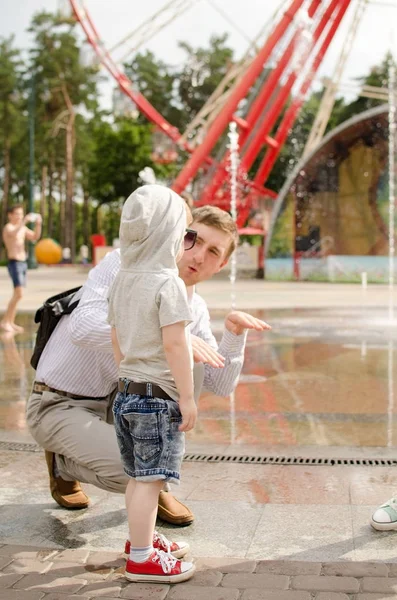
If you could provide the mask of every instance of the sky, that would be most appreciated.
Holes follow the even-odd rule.
[[[230,33],[229,44],[234,48],[237,57],[242,56],[248,45],[247,39],[252,39],[270,17],[277,5],[281,4],[281,0],[196,0],[192,9],[185,13],[157,35],[143,47],[151,50],[165,61],[179,66],[184,60],[184,54],[178,47],[177,42],[181,40],[188,41],[192,46],[206,45],[212,34]],[[342,81],[348,82],[367,73],[371,67],[381,62],[389,49],[397,57],[397,0],[378,0],[370,1],[360,25],[352,50],[347,62]],[[166,0],[86,0],[85,4],[106,46],[110,47],[116,43],[166,4]],[[0,0],[3,8],[0,24],[0,36],[5,37],[14,34],[17,47],[25,48],[29,46],[29,36],[26,31],[32,16],[36,11],[43,10],[54,11],[60,6],[69,4],[67,0]],[[357,0],[353,1],[330,47],[317,77],[329,76],[333,73],[348,30]],[[103,105],[108,104],[106,85],[101,88],[104,95]],[[227,14],[227,20],[214,9],[214,5]]]

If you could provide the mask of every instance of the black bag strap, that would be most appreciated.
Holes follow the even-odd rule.
[[[66,314],[70,314],[77,306],[79,302],[79,299],[71,302],[73,299],[76,293],[80,290],[82,286],[74,288],[53,296],[47,299],[43,304],[36,312],[34,320],[36,324],[41,322],[42,314],[45,309],[49,309],[53,312],[54,316],[59,316]]]

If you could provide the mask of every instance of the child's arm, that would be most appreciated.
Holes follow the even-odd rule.
[[[194,399],[194,394],[193,379],[189,353],[185,333],[185,326],[183,322],[180,322],[162,327],[162,333],[163,345],[166,357],[168,363],[180,396],[179,403],[183,421],[179,428],[182,431],[190,431],[195,425],[197,414],[197,408]]]
[[[113,326],[111,329],[111,335],[113,350],[113,352],[116,364],[119,366],[121,361],[124,357],[122,353],[121,352],[120,347],[118,342],[116,329]]]

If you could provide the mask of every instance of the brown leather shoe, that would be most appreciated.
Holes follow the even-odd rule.
[[[159,495],[158,508],[158,517],[165,521],[174,525],[190,525],[194,520],[194,516],[190,509],[179,501],[169,492],[161,491]]]
[[[53,498],[61,507],[69,509],[82,509],[87,508],[90,502],[89,497],[82,491],[79,481],[66,481],[59,477],[54,477],[54,461],[55,457],[54,453],[45,450],[45,456],[49,473],[51,494]]]

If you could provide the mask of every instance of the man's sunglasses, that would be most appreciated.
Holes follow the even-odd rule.
[[[184,250],[190,250],[195,245],[197,237],[197,233],[195,230],[187,229],[186,228],[186,233],[184,237]]]

